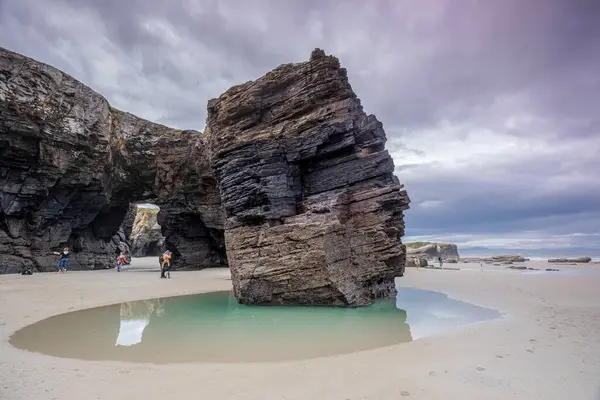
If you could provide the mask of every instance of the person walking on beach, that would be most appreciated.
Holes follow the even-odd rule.
[[[443,269],[443,260],[441,256],[438,257],[438,261],[441,269],[442,267]]]
[[[160,260],[161,266],[161,278],[167,278],[167,276],[170,280],[170,264],[171,258],[172,256],[170,251],[166,250],[162,255]]]
[[[121,251],[117,259],[116,265],[117,271],[118,272],[120,272],[122,267],[125,265],[126,261],[126,257],[123,251]]]
[[[55,255],[59,255],[60,256],[58,265],[58,269],[57,273],[64,273],[67,271],[68,265],[69,255],[69,251],[68,247],[65,247],[62,252],[63,253],[55,252],[54,253]]]
[[[414,258],[414,263],[417,270],[419,270],[420,266],[420,259],[417,257]]]

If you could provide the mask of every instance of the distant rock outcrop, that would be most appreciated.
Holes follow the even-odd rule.
[[[282,65],[258,80],[233,87],[218,98],[209,101],[206,136],[211,155],[211,165],[219,182],[225,215],[225,238],[235,294],[239,302],[261,304],[321,304],[355,306],[369,304],[374,298],[394,296],[396,292],[394,278],[403,274],[405,261],[405,247],[400,243],[404,232],[403,210],[408,209],[409,198],[394,174],[394,162],[385,147],[386,137],[381,123],[372,115],[367,115],[349,84],[346,71],[335,58],[316,48],[308,62]]]
[[[549,259],[548,262],[551,263],[590,263],[592,259],[589,257],[582,257],[578,258],[563,258]]]
[[[528,260],[522,256],[518,255],[498,255],[500,256],[482,257],[464,257],[461,261],[466,263],[473,262],[495,263],[502,264],[508,264],[516,262],[523,262]]]
[[[424,258],[416,256],[407,256],[406,265],[406,267],[412,268],[417,266],[416,265],[417,259],[419,262],[419,267],[425,267],[429,265],[430,265],[427,259],[428,258]]]
[[[131,253],[133,257],[159,256],[165,249],[165,239],[162,235],[160,226],[157,220],[158,208],[148,208],[138,207],[131,234]]]
[[[421,259],[425,259],[429,261],[437,261],[438,257],[441,257],[445,260],[459,260],[460,258],[458,252],[457,245],[448,243],[424,242],[410,242],[406,243],[407,253],[407,257],[411,259],[418,256]]]

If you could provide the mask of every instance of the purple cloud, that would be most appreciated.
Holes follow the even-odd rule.
[[[235,84],[256,78],[281,63],[305,60],[315,46],[339,56],[367,111],[375,113],[385,126],[399,178],[405,183],[414,203],[406,218],[408,235],[469,235],[505,237],[535,230],[536,237],[582,233],[594,235],[600,231],[600,181],[596,172],[600,169],[600,73],[600,2],[593,0],[543,0],[463,1],[437,0],[317,1],[287,2],[264,0],[249,2],[133,0],[129,1],[58,0],[46,3],[33,0],[5,0],[0,3],[0,35],[3,46],[59,67],[103,94],[117,107],[174,127],[202,129],[206,115],[206,101]],[[568,242],[581,240],[582,248],[595,248],[575,234]]]

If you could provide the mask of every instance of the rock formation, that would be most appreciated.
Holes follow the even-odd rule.
[[[510,264],[510,263],[527,261],[527,259],[520,255],[497,255],[499,256],[483,257],[467,257],[462,259],[461,261],[467,263],[473,262],[494,263]]]
[[[137,212],[138,207],[134,204],[130,204],[124,218],[123,222],[121,223],[120,230],[122,230],[125,237],[129,242],[133,228],[133,226]]]
[[[0,272],[18,272],[26,268],[53,270],[57,259],[51,252],[66,245],[72,249],[70,267],[74,269],[94,269],[109,267],[128,240],[124,229],[118,232],[131,202],[150,199],[162,208],[159,216],[167,244],[176,256],[175,263],[183,268],[225,264],[222,217],[218,187],[208,163],[200,132],[175,130],[149,122],[111,107],[104,98],[73,78],[50,66],[0,48]]]
[[[459,260],[460,258],[458,252],[457,245],[448,243],[422,242],[413,242],[411,243],[406,243],[407,253],[407,257],[410,259],[417,257],[420,259],[437,262],[438,257],[442,257],[446,262],[450,262],[450,260]]]
[[[572,259],[567,258],[563,258],[549,259],[548,262],[551,263],[590,263],[592,258],[588,257],[581,257],[579,258],[570,258]]]
[[[152,123],[112,108],[104,98],[71,77],[51,67],[0,48],[0,264],[16,271],[32,266],[40,270],[54,269],[55,260],[50,251],[68,245],[73,249],[72,268],[104,268],[113,263],[115,255],[134,233],[131,224],[131,203],[149,201],[161,207],[157,217],[167,248],[173,251],[176,268],[196,268],[230,264],[235,295],[241,303],[266,304],[305,304],[359,306],[396,293],[394,278],[403,275],[407,249],[400,241],[404,233],[403,211],[409,208],[409,198],[394,174],[394,163],[385,148],[386,137],[381,123],[372,115],[366,115],[337,59],[316,48],[308,62],[282,65],[256,81],[233,87],[218,98],[209,101],[206,133],[182,131]]]
[[[219,182],[225,215],[225,238],[235,295],[240,302],[259,304],[322,304],[355,306],[368,304],[375,298],[396,295],[394,278],[404,273],[405,249],[400,240],[404,233],[403,211],[408,208],[409,200],[395,175],[393,160],[385,149],[386,137],[381,123],[372,115],[366,115],[348,81],[346,70],[340,67],[339,60],[316,48],[308,62],[283,65],[255,81],[233,87],[218,98],[209,101],[206,135],[212,167]]]
[[[159,256],[165,249],[165,239],[162,235],[160,226],[157,220],[158,208],[150,208],[138,207],[132,229],[131,238],[131,253],[133,257]]]
[[[405,266],[413,268],[416,267],[416,261],[418,258],[419,262],[419,266],[422,267],[426,267],[430,265],[427,258],[423,257],[419,255],[415,256],[409,255],[407,254]]]

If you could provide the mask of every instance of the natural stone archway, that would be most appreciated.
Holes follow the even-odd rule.
[[[0,272],[17,272],[29,266],[41,270],[53,269],[56,262],[51,251],[66,245],[72,248],[71,269],[105,268],[111,265],[127,236],[121,227],[131,203],[151,198],[161,207],[159,218],[167,244],[176,253],[176,267],[200,267],[224,264],[223,229],[219,194],[215,179],[209,167],[200,132],[170,129],[112,108],[102,96],[57,69],[4,49],[0,51]]]
[[[104,268],[112,264],[117,251],[127,245],[131,229],[131,203],[149,201],[161,208],[157,216],[167,248],[174,252],[176,268],[198,268],[230,265],[234,291],[239,302],[257,304],[306,304],[356,306],[396,294],[394,279],[404,273],[405,256],[403,212],[411,202],[394,174],[394,163],[385,148],[386,137],[381,123],[372,115],[366,115],[337,59],[316,49],[308,62],[282,65],[255,81],[233,87],[218,98],[209,101],[206,132],[175,130],[112,108],[102,96],[57,69],[0,48],[0,268],[0,272],[14,272],[30,266],[42,270],[53,269],[56,260],[50,251],[68,244],[74,250],[73,269]]]

